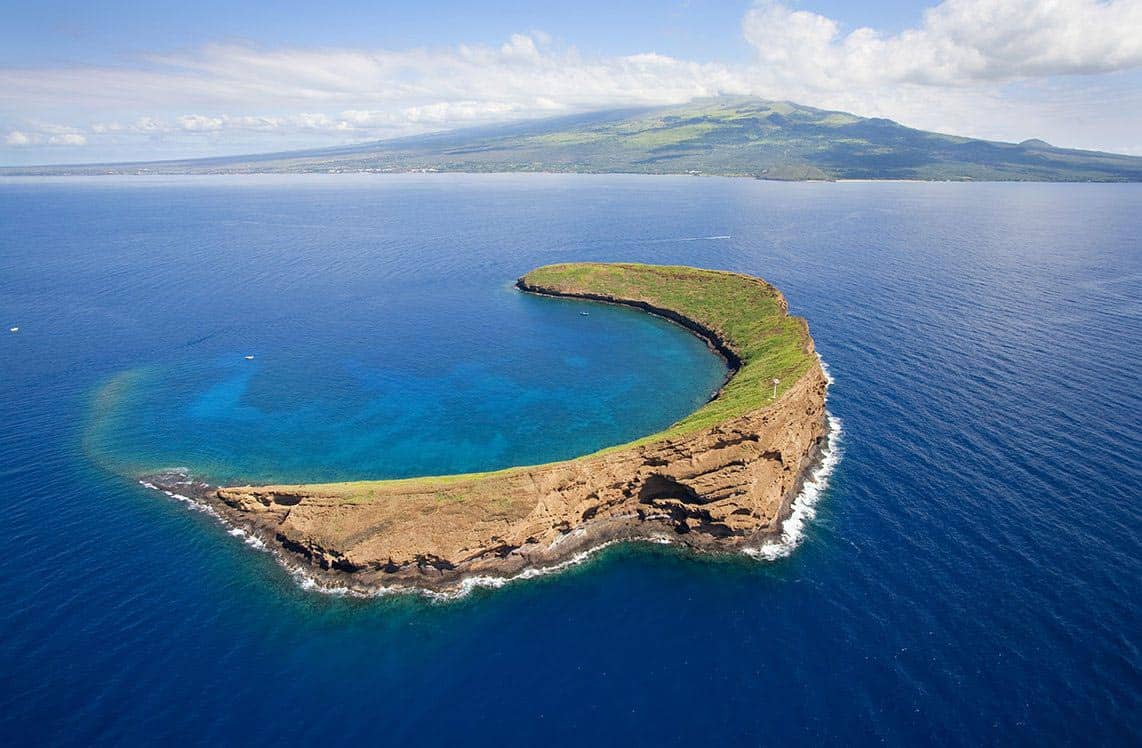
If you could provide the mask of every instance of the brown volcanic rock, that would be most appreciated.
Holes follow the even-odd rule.
[[[467,573],[513,574],[527,567],[553,564],[606,540],[667,537],[697,548],[731,550],[777,532],[825,434],[824,404],[826,381],[818,365],[808,372],[773,405],[700,432],[652,444],[470,480],[423,482],[411,489],[380,484],[368,501],[348,501],[334,487],[250,487],[217,489],[225,516],[244,525],[253,525],[322,570],[350,572],[362,583],[404,582],[434,587],[451,584]]]
[[[556,565],[580,552],[612,540],[665,538],[702,550],[735,550],[778,534],[792,502],[826,438],[825,400],[827,383],[806,331],[800,345],[813,362],[775,402],[689,433],[665,432],[662,438],[561,462],[476,475],[317,485],[212,488],[204,485],[193,491],[231,523],[246,528],[302,562],[326,583],[362,587],[393,584],[443,590],[474,574],[511,575],[528,568]],[[718,330],[637,299],[606,297],[602,300],[631,304],[671,318],[705,337],[736,369],[740,364],[734,344]],[[526,285],[519,285],[532,292],[601,297]],[[776,291],[756,279],[745,279],[774,295],[784,317],[784,301]]]

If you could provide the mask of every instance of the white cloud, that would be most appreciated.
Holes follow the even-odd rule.
[[[9,131],[5,137],[5,144],[14,147],[45,146],[83,146],[87,144],[87,138],[82,132],[74,128],[55,124],[34,124],[34,129],[16,130]]]
[[[532,63],[540,59],[540,53],[535,41],[531,36],[520,34],[513,34],[508,42],[504,43],[500,49],[500,53],[506,61],[517,61],[525,63]]]
[[[864,26],[843,33],[839,23],[819,14],[770,1],[757,3],[743,18],[743,35],[755,50],[758,64],[751,79],[756,92],[830,108],[892,118],[920,128],[1013,141],[1036,135],[1064,145],[1124,150],[1142,146],[1129,123],[1142,116],[1139,76],[1130,72],[1142,66],[1142,0],[947,0],[925,11],[921,25],[889,35]],[[1096,81],[1119,80],[1117,93],[1108,96]]]
[[[616,105],[667,103],[719,92],[728,85],[745,91],[745,80],[722,65],[692,63],[654,54],[587,60],[568,48],[550,48],[528,35],[516,35],[500,47],[466,46],[440,50],[370,51],[296,49],[265,50],[242,45],[208,45],[188,54],[155,57],[139,68],[0,69],[0,95],[12,110],[33,111],[61,109],[134,112],[132,119],[185,116],[187,110],[209,117],[317,112],[333,117],[339,111],[406,112],[413,121],[442,119],[428,113],[451,110],[464,119],[474,118],[479,112],[533,114]]]
[[[136,132],[147,133],[160,133],[169,130],[161,121],[151,116],[142,116],[136,120],[130,129]]]
[[[502,44],[402,50],[266,49],[241,44],[210,44],[188,52],[152,56],[133,66],[0,69],[0,126],[6,145],[30,152],[36,145],[77,145],[90,138],[90,152],[115,145],[119,153],[147,157],[173,152],[213,153],[226,144],[250,149],[343,143],[466,125],[604,108],[675,103],[720,93],[751,94],[896,119],[917,127],[1012,140],[1036,135],[1069,146],[1141,149],[1136,125],[1142,114],[1142,57],[1142,0],[946,0],[928,10],[917,27],[890,34],[867,28],[846,29],[829,17],[775,2],[760,2],[744,14],[740,33],[756,52],[754,60],[736,64],[694,62],[645,50],[618,57],[587,57],[539,32],[513,35]],[[52,130],[44,121],[67,122]]]
[[[196,115],[184,115],[178,118],[178,124],[181,129],[190,132],[209,132],[221,130],[224,125],[226,120],[221,117],[213,117],[194,114]]]
[[[766,1],[747,12],[742,25],[745,37],[756,48],[759,60],[774,78],[827,89],[845,85],[921,84],[958,86],[1055,75],[1103,73],[1142,66],[1142,2],[1135,0],[948,0],[926,11],[921,26],[888,36],[865,26],[842,35],[838,23],[821,15]]]

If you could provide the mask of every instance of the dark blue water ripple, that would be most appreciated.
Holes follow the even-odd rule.
[[[0,737],[6,744],[269,743],[654,743],[1137,744],[1142,738],[1142,521],[1138,383],[1142,372],[1142,190],[1133,185],[775,184],[730,179],[535,177],[256,178],[7,182],[0,184],[0,324],[22,328],[0,339],[0,521],[5,545],[0,568]],[[809,324],[835,379],[829,406],[845,423],[845,453],[801,548],[781,562],[697,561],[665,548],[611,548],[589,565],[441,606],[408,599],[362,601],[312,594],[205,516],[139,488],[106,467],[139,451],[254,476],[285,457],[256,443],[279,423],[294,474],[387,473],[558,454],[651,430],[664,415],[637,391],[657,386],[667,407],[686,411],[718,367],[639,316],[607,318],[582,337],[554,305],[520,304],[506,283],[537,263],[585,259],[678,262],[758,273],[777,284]],[[113,412],[129,414],[92,441],[92,395],[112,375],[138,369],[153,376]],[[388,392],[404,392],[427,431],[371,405]],[[396,457],[351,435],[390,421]],[[459,417],[478,435],[457,451],[439,436]],[[512,414],[493,436],[478,401],[491,398]],[[261,375],[243,375],[238,356],[257,347]],[[537,331],[556,342],[540,352],[517,343]],[[440,366],[440,347],[474,354]],[[527,415],[547,406],[542,429],[529,430]]]

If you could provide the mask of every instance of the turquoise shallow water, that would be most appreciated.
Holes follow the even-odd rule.
[[[148,364],[111,377],[95,396],[101,410],[92,421],[86,443],[101,461],[118,469],[147,470],[179,465],[216,480],[299,481],[397,477],[477,471],[568,458],[657,431],[702,405],[725,378],[725,366],[702,342],[677,326],[638,312],[602,305],[587,305],[526,296],[508,285],[493,285],[442,306],[438,328],[416,328],[405,319],[393,320],[387,310],[361,314],[360,330],[348,333],[324,316],[314,325],[307,324],[305,307],[296,308],[280,337],[249,342],[250,355],[227,340],[180,350],[162,364]]]
[[[98,461],[128,472],[181,465],[217,480],[298,481],[395,477],[477,471],[571,457],[658,431],[701,405],[722,383],[726,368],[697,338],[662,320],[628,309],[538,298],[520,293],[511,283],[536,263],[529,257],[500,249],[504,242],[527,242],[525,227],[506,226],[474,236],[453,212],[463,209],[464,192],[451,193],[431,183],[350,184],[350,200],[331,185],[315,182],[292,189],[280,184],[274,210],[245,217],[208,199],[186,205],[189,247],[177,242],[147,250],[149,261],[182,278],[188,287],[168,328],[154,329],[153,320],[137,320],[139,337],[163,336],[166,344],[138,359],[139,365],[112,375],[103,385],[85,443]],[[115,231],[115,240],[138,234],[168,238],[169,216],[142,211]],[[222,181],[212,192],[200,182],[179,195],[252,198],[256,191]],[[171,190],[139,188],[132,197],[162,205]],[[441,201],[440,213],[404,218],[432,198]],[[137,258],[121,256],[127,275]],[[237,265],[249,272],[222,270]]]
[[[0,319],[21,332],[0,337],[0,519],[6,551],[0,562],[0,736],[6,744],[279,743],[706,743],[1135,743],[1139,741],[1142,537],[1137,383],[1142,366],[1142,260],[1137,185],[792,184],[678,177],[412,176],[0,181]],[[360,601],[303,591],[265,554],[256,553],[205,516],[135,485],[123,471],[179,463],[221,478],[398,476],[555,459],[652,432],[701,403],[722,379],[721,363],[687,333],[636,312],[521,296],[510,282],[533,265],[569,260],[676,262],[756,273],[777,284],[809,325],[835,378],[829,408],[844,421],[844,455],[796,553],[776,563],[698,560],[664,548],[611,548],[590,564],[443,605],[407,598]]]

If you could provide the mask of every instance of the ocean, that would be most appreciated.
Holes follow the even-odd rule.
[[[781,183],[709,178],[563,175],[323,175],[0,179],[0,633],[0,742],[6,745],[181,744],[874,744],[1137,744],[1142,741],[1142,393],[1142,184]],[[179,465],[218,481],[299,481],[394,477],[488,469],[564,458],[654,432],[696,408],[722,383],[724,364],[681,328],[632,310],[524,296],[511,283],[538,264],[581,260],[677,263],[758,274],[782,289],[793,313],[805,317],[832,378],[828,408],[841,427],[828,484],[806,509],[795,549],[774,559],[698,557],[664,545],[613,546],[566,570],[441,602],[408,595],[363,599],[315,592],[206,514],[137,484],[140,472]]]

